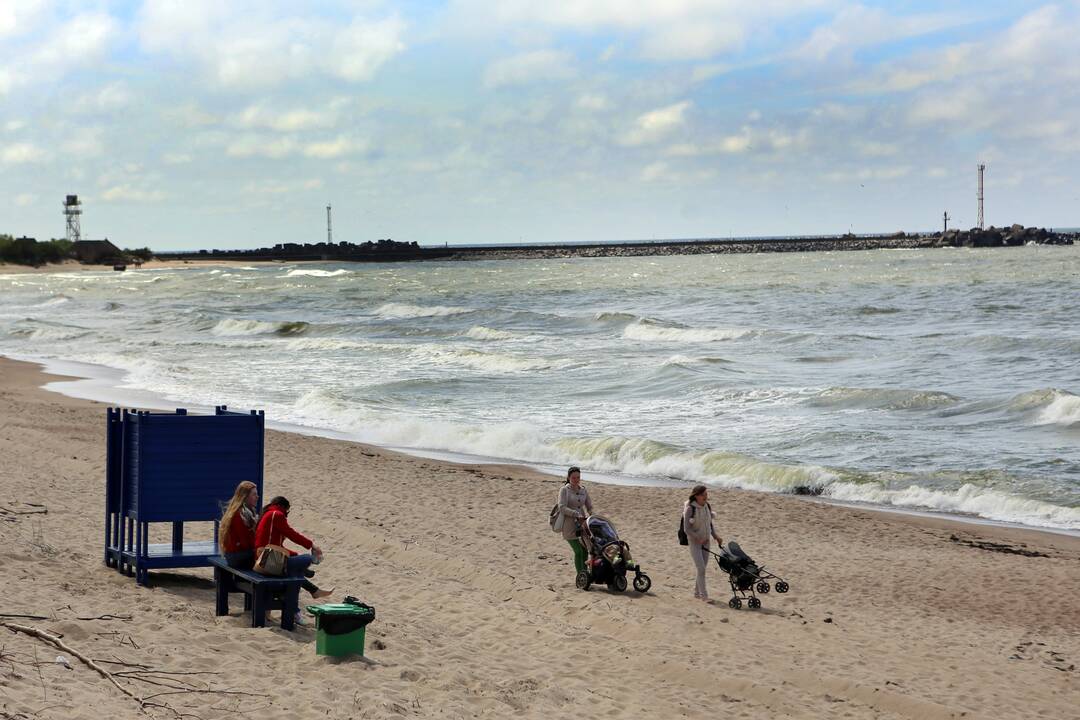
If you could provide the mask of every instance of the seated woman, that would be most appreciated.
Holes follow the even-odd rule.
[[[237,486],[222,516],[219,532],[219,549],[230,567],[246,570],[252,569],[254,561],[255,539],[255,531],[258,519],[258,504],[259,496],[257,487],[254,482],[244,481]]]
[[[305,578],[312,577],[314,573],[309,570],[310,565],[321,560],[323,553],[311,540],[291,527],[286,519],[291,505],[286,498],[277,495],[264,509],[254,532],[253,550],[270,545],[282,546],[286,538],[307,549],[311,549],[311,554],[298,554],[292,550],[287,550],[290,556],[287,561],[286,574],[292,577],[305,577],[303,587],[310,592],[313,598],[323,598],[332,594],[334,589],[322,590]]]

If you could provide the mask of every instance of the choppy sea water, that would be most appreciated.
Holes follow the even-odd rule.
[[[344,264],[0,275],[0,353],[20,358],[74,360],[122,369],[121,387],[148,390],[180,403],[265,408],[269,419],[337,431],[367,442],[535,463],[578,464],[595,471],[779,492],[809,487],[837,500],[953,512],[1037,526],[1080,529],[1080,247],[891,251],[359,265]]]

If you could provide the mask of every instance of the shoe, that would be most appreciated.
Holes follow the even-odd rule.
[[[299,626],[303,626],[307,624],[307,623],[301,612],[302,611],[297,610],[294,617],[294,621],[295,625]]]
[[[313,598],[318,599],[328,597],[333,594],[335,588],[331,588],[329,589],[323,589],[317,590],[311,594]]]

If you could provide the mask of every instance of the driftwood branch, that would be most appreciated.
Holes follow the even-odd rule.
[[[64,643],[60,638],[45,631],[29,626],[21,625],[0,620],[0,626],[6,627],[13,632],[22,633],[37,638],[66,652],[80,661],[106,679],[119,690],[137,703],[142,711],[144,705],[144,700],[122,686],[111,673],[100,666],[95,661]]]

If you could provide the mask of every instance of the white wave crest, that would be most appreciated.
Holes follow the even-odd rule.
[[[1048,425],[1071,426],[1080,424],[1080,397],[1063,391],[1055,391],[1056,395],[1051,401],[1039,414],[1035,421],[1036,425]]]
[[[305,276],[312,277],[337,277],[343,275],[349,274],[350,271],[346,269],[340,269],[331,271],[316,269],[293,269],[281,277],[301,277]]]
[[[876,483],[863,484],[838,481],[828,486],[823,494],[836,500],[863,502],[907,508],[923,508],[947,512],[972,514],[987,519],[1045,527],[1080,529],[1080,508],[1070,508],[981,487],[968,483],[955,490],[934,490],[913,484],[904,489],[891,490]]]
[[[680,354],[676,354],[666,359],[662,364],[664,366],[684,366],[708,364],[729,364],[733,362],[722,357],[697,356],[689,356]]]
[[[306,331],[308,324],[303,322],[277,322],[242,319],[227,318],[218,322],[211,331],[213,335],[225,337],[259,335],[264,334],[297,335]]]
[[[483,326],[472,326],[465,334],[466,337],[479,340],[510,340],[520,337],[514,333]]]
[[[885,409],[890,410],[907,410],[930,409],[953,405],[959,402],[959,398],[944,392],[901,389],[834,387],[820,392],[808,400],[809,404],[821,407]]]
[[[449,306],[421,306],[399,303],[388,303],[381,306],[374,311],[376,315],[386,318],[403,319],[447,316],[475,312],[469,308]]]
[[[489,372],[521,372],[566,367],[570,365],[571,361],[564,359],[551,360],[544,358],[529,357],[510,354],[485,352],[468,348],[458,348],[430,344],[413,347],[412,354],[415,359],[440,365],[457,365]]]
[[[63,294],[59,294],[39,304],[37,307],[50,307],[64,304],[72,300],[69,296]]]
[[[623,331],[623,337],[627,339],[652,342],[707,343],[733,340],[754,335],[756,331],[749,329],[697,328],[674,327],[641,322],[635,322],[625,327]]]

